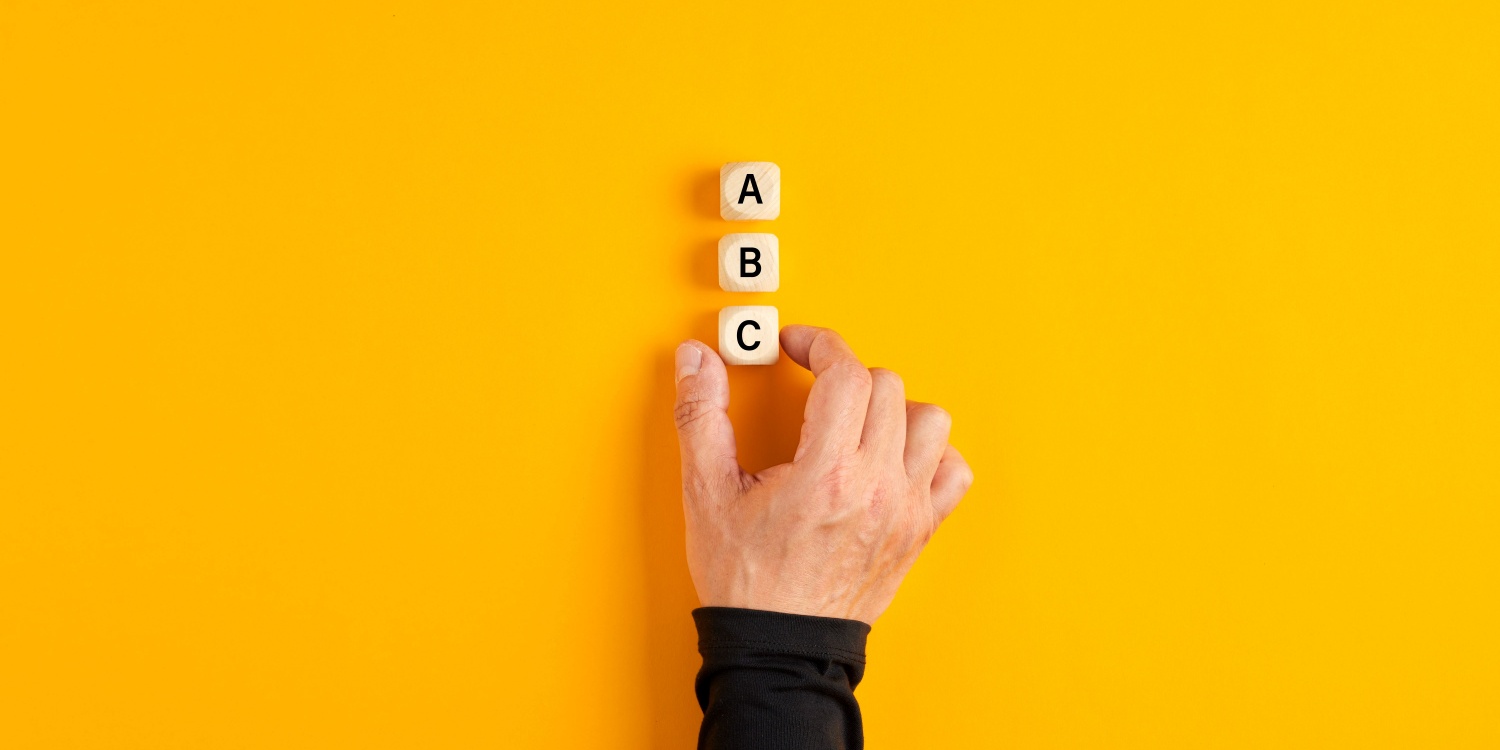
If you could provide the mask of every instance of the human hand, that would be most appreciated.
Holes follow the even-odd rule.
[[[735,439],[727,412],[729,391],[726,367],[715,350],[696,340],[683,343],[676,352],[677,399],[675,413],[680,442],[689,570],[702,605],[745,608],[858,620],[871,625],[889,605],[905,575],[942,520],[952,512],[973,481],[973,473],[957,450],[948,444],[951,417],[935,405],[906,401],[902,379],[890,370],[865,367],[839,335],[830,329],[791,325],[780,331],[782,351],[816,377],[807,401],[799,444],[792,461],[749,475],[737,463]]]

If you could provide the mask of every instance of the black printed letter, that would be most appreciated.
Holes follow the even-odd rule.
[[[751,278],[759,276],[762,269],[759,261],[761,254],[759,248],[749,247],[740,247],[740,253],[741,257],[740,262],[740,274],[742,278]]]
[[[758,204],[763,204],[759,193],[757,184],[753,173],[747,173],[742,187],[742,191],[739,197],[738,203],[742,204],[747,196],[753,196]]]
[[[746,320],[739,325],[736,334],[736,339],[741,348],[747,351],[752,351],[758,347],[761,342],[757,340],[756,342],[747,344],[744,339],[743,334],[746,327],[752,327],[757,330],[761,330],[761,326],[754,320]]]

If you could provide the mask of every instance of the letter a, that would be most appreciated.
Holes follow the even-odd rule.
[[[738,201],[739,204],[743,204],[746,196],[753,196],[758,204],[763,204],[754,175],[753,173],[746,173],[745,180]]]

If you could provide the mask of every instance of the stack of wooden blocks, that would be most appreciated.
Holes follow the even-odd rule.
[[[768,233],[730,233],[720,240],[718,250],[719,283],[722,289],[731,292],[773,292],[779,288],[779,244],[776,235]],[[721,310],[719,317],[719,352],[726,363],[733,365],[767,365],[776,363],[779,355],[778,310],[773,306],[730,306]],[[780,214],[780,169],[774,162],[738,162],[725,164],[721,169],[721,218],[733,221],[775,220]]]

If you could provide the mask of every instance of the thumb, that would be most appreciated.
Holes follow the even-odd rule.
[[[722,482],[737,481],[740,473],[733,430],[727,412],[729,401],[729,387],[726,367],[717,352],[697,340],[688,340],[678,347],[675,358],[676,399],[675,418],[681,451],[684,483],[716,485]]]

